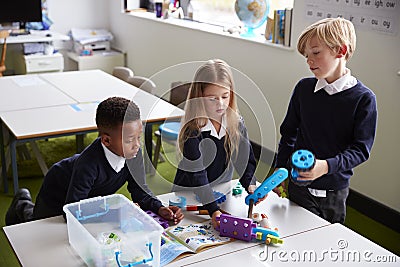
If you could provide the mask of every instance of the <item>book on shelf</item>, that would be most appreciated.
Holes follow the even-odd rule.
[[[273,39],[273,43],[279,44],[283,44],[284,36],[284,30],[285,18],[285,14],[284,10],[275,10],[274,13],[274,24]]]
[[[274,16],[272,30],[272,38],[271,42],[277,44],[281,44],[285,46],[290,46],[291,44],[291,37],[292,15],[292,8],[286,8],[283,10],[274,10]]]
[[[292,13],[293,9],[291,8],[286,8],[284,12],[285,12],[284,32],[284,43],[283,41],[284,46],[291,46],[291,35],[292,17]]]
[[[187,225],[180,225],[169,227],[163,234],[161,238],[160,259],[160,265],[163,266],[173,261],[202,251],[220,245],[233,241],[233,239],[226,237],[221,237],[219,231],[215,230],[212,225],[211,220],[209,220],[202,223],[191,224]]]

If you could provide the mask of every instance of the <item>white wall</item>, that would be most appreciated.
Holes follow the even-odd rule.
[[[66,0],[62,1],[58,0],[47,0],[49,15],[54,24],[51,26],[51,30],[66,34],[72,28],[109,28],[109,23],[108,0]],[[113,0],[114,4],[119,4],[119,0]]]
[[[65,32],[72,27],[102,27],[109,28],[115,36],[114,45],[127,52],[127,65],[141,75],[151,76],[161,70],[175,64],[197,60],[206,60],[212,58],[220,58],[225,60],[232,66],[244,72],[259,86],[270,105],[275,119],[276,126],[280,125],[285,113],[292,89],[297,81],[302,77],[311,75],[307,68],[305,61],[295,50],[289,51],[243,40],[187,29],[181,27],[121,14],[121,6],[119,0],[101,0],[71,1],[49,0],[50,17],[55,21],[53,29]],[[400,136],[400,106],[398,102],[400,98],[400,77],[397,73],[400,69],[400,35],[388,35],[357,28],[357,47],[356,52],[349,65],[354,75],[374,91],[377,96],[379,117],[376,141],[369,161],[355,169],[355,174],[351,180],[351,188],[400,212],[400,198],[398,192],[400,188],[400,177],[397,164],[400,145],[398,140]],[[304,0],[295,0],[293,27],[293,37],[296,41],[301,31],[309,22],[304,19]],[[252,119],[245,122],[249,128],[251,137],[259,138],[252,133]],[[271,135],[271,129],[263,129],[263,135]],[[249,93],[250,101],[258,102]],[[79,3],[80,7],[78,12],[74,5]],[[243,114],[246,120],[249,114]]]

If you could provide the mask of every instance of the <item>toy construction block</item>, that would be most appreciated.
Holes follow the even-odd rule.
[[[252,219],[246,218],[241,218],[234,216],[226,214],[222,214],[218,219],[220,223],[219,229],[220,235],[246,241],[251,241],[255,236],[252,229],[256,227],[256,223],[252,223]]]
[[[307,150],[297,150],[292,154],[291,159],[291,177],[293,181],[296,185],[305,186],[306,186],[312,183],[312,181],[299,180],[297,179],[300,175],[299,172],[303,172],[308,171],[314,168],[316,162],[315,157],[313,153]]]
[[[169,205],[172,206],[176,206],[182,209],[186,206],[186,198],[182,196],[180,196],[173,199],[170,199],[169,201]]]
[[[158,215],[151,211],[147,211],[145,212],[149,215],[158,223],[165,229],[169,227],[169,224],[167,220]]]
[[[220,204],[226,201],[226,195],[225,195],[222,193],[218,191],[213,191],[213,195],[215,200],[218,204]],[[196,196],[196,200],[200,202],[201,202],[200,198],[197,194]]]
[[[267,237],[265,241],[265,242],[267,245],[271,244],[278,245],[282,245],[283,243],[283,239],[280,238],[273,235],[267,235]]]
[[[279,186],[278,189],[280,192],[280,197],[283,198],[287,198],[287,195],[283,187],[284,186]]]
[[[250,202],[255,203],[260,199],[264,197],[271,191],[276,187],[288,177],[288,171],[284,168],[280,168],[276,171],[270,176],[257,188],[253,194],[249,195],[245,198],[245,203],[249,206]]]
[[[239,182],[238,182],[236,186],[232,189],[232,195],[241,195],[243,191],[244,188],[243,188]]]

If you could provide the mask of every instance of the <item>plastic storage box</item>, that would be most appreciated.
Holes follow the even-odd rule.
[[[164,230],[153,218],[143,211],[125,196],[118,194],[108,196],[92,198],[65,205],[63,209],[66,214],[69,242],[74,249],[89,266],[151,266],[156,267],[160,265],[160,253],[161,235]]]

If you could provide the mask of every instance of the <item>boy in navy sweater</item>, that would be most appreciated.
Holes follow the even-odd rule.
[[[143,210],[150,210],[166,219],[177,223],[183,219],[183,215],[179,207],[164,207],[158,199],[154,197],[146,184],[142,153],[140,146],[140,137],[142,133],[142,123],[138,106],[129,100],[119,97],[111,97],[101,102],[97,108],[96,121],[100,136],[80,154],[78,154],[54,164],[45,177],[35,204],[32,203],[30,194],[27,189],[21,189],[16,195],[6,215],[6,224],[9,225],[31,220],[45,218],[63,214],[63,205],[93,197],[113,194],[127,182],[127,187],[133,201],[137,203]]]
[[[346,215],[346,201],[349,191],[350,178],[353,173],[353,168],[367,160],[374,141],[377,119],[376,97],[372,91],[350,74],[350,70],[345,65],[354,52],[356,44],[356,37],[354,27],[351,22],[342,18],[329,18],[317,22],[306,28],[299,38],[297,49],[307,60],[307,64],[316,77],[300,79],[294,90],[288,108],[287,113],[280,127],[281,138],[276,161],[276,168],[286,167],[293,152],[299,149],[305,149],[311,151],[317,160],[313,169],[300,173],[299,182],[294,183],[290,178],[288,186],[289,199],[332,223],[336,222],[343,223]]]

